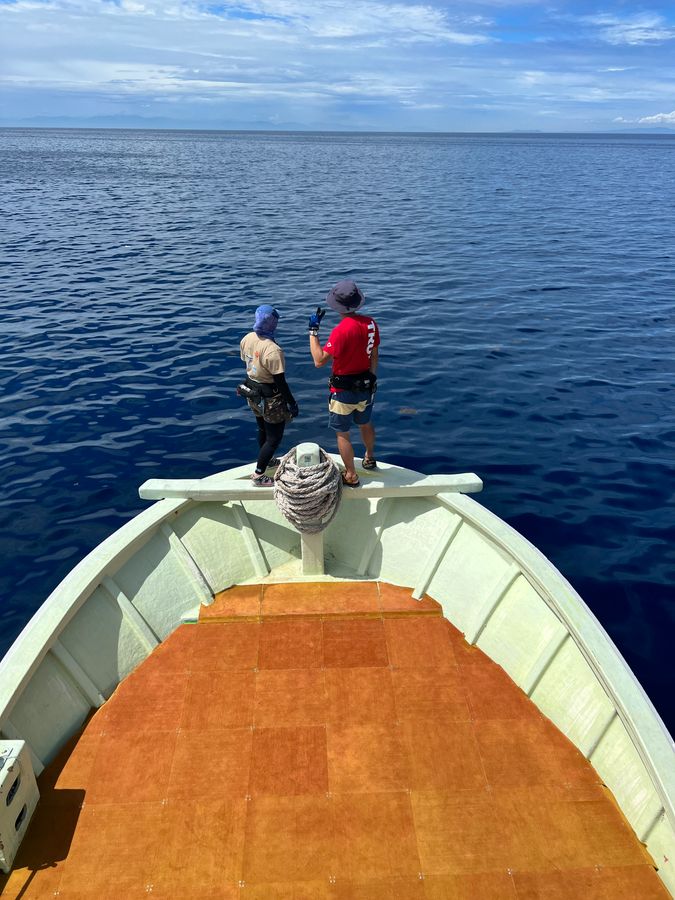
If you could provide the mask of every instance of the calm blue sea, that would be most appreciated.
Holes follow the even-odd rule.
[[[302,410],[283,447],[311,439],[333,449],[325,421],[324,373],[316,372],[307,352],[306,319],[335,280],[353,276],[368,294],[366,310],[380,321],[382,340],[377,416],[380,458],[429,472],[476,471],[486,482],[480,500],[534,542],[567,576],[605,626],[673,731],[673,640],[675,633],[675,521],[673,501],[675,433],[675,136],[310,134],[6,129],[0,132],[0,175],[3,185],[0,359],[2,426],[0,437],[0,649],[3,653],[52,588],[86,552],[143,507],[136,490],[147,477],[198,477],[255,458],[254,424],[232,391],[240,371],[238,343],[259,303],[271,302],[281,309],[280,340],[288,354],[289,380]]]

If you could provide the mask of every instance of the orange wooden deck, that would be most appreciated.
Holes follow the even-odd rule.
[[[649,859],[590,765],[494,663],[466,643],[428,597],[418,605],[404,589],[364,582],[234,588],[221,594],[196,625],[182,625],[121,686],[39,779],[42,798],[12,874],[1,882],[3,898],[171,898],[175,900],[413,900],[565,900],[655,900],[669,897]]]

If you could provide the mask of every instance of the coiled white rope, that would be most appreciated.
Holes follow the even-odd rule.
[[[339,468],[323,449],[319,448],[320,463],[316,465],[298,466],[296,460],[296,448],[292,448],[281,460],[274,477],[274,499],[285,518],[301,533],[318,533],[325,529],[335,516],[339,507],[342,494],[342,482]]]

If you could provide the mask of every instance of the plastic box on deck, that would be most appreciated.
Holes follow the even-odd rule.
[[[9,873],[39,799],[39,793],[28,748],[24,741],[0,740],[0,869],[5,873]]]

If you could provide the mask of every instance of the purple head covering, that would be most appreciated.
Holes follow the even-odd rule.
[[[340,312],[354,312],[360,308],[365,301],[364,295],[353,280],[342,280],[333,286],[326,297],[326,302],[329,307],[335,311]]]
[[[256,309],[255,316],[255,322],[253,330],[260,337],[274,338],[274,334],[279,320],[279,314],[277,310],[270,305],[261,305]]]

